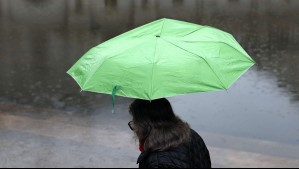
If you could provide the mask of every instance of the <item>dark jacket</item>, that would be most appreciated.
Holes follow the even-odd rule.
[[[146,151],[144,152],[139,156],[137,164],[139,164],[139,168],[211,168],[211,162],[209,152],[203,140],[195,131],[191,130],[192,132],[192,139],[190,143],[184,145],[164,151],[160,151],[150,152]]]

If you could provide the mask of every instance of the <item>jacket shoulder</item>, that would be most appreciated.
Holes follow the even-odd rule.
[[[197,167],[200,168],[211,168],[211,163],[210,154],[208,148],[207,148],[205,143],[201,136],[196,132],[193,130],[191,130],[192,134],[192,140],[190,144],[189,151],[192,157],[192,165]]]
[[[188,168],[192,167],[203,168],[210,168],[211,164],[209,152],[203,140],[199,134],[193,130],[191,130],[191,136],[192,138],[190,143],[174,148],[165,151],[145,152],[144,152],[139,156],[137,164],[138,163],[140,168]]]
[[[149,154],[145,156],[143,160],[140,161],[140,168],[189,168],[189,164],[185,163],[187,156],[187,154],[184,155],[183,152],[178,149],[173,149],[171,150],[163,151],[159,151],[148,153]]]

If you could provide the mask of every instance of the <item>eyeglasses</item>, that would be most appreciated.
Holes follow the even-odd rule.
[[[128,124],[128,125],[133,132],[135,128],[133,120],[132,122],[131,120]]]

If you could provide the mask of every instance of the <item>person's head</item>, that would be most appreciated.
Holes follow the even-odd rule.
[[[138,99],[133,102],[130,107],[130,112],[133,117],[134,128],[133,129],[138,138],[140,142],[144,144],[145,150],[161,150],[161,151],[184,144],[189,142],[191,138],[191,131],[189,125],[181,120],[181,119],[174,114],[172,107],[170,103],[166,98],[150,101],[142,100]]]

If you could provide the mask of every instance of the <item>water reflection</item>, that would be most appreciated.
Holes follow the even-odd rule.
[[[180,19],[205,25],[210,25],[231,32],[258,63],[257,71],[266,72],[268,77],[277,78],[277,87],[282,88],[290,94],[294,101],[299,101],[299,59],[298,55],[299,35],[299,21],[297,9],[299,6],[299,2],[295,0],[287,0],[279,1],[275,0],[263,1],[256,0],[248,1],[230,0],[220,1],[198,0],[162,0],[130,0],[126,1],[110,0],[64,0],[60,1],[38,0],[0,0],[0,47],[0,71],[5,73],[0,73],[0,96],[2,100],[14,101],[19,103],[32,104],[39,106],[65,109],[70,107],[76,109],[81,105],[81,108],[91,107],[99,101],[94,94],[80,93],[78,87],[70,77],[66,76],[65,71],[91,47],[126,31],[159,18],[166,17]],[[177,12],[172,11],[175,7]]]
[[[44,0],[40,1],[36,0],[26,0],[24,1],[30,5],[30,6],[39,7],[45,6],[49,4],[48,3],[52,2],[50,1],[52,0]]]
[[[105,0],[105,6],[108,7],[116,7],[117,5],[117,1],[119,0]]]
[[[173,0],[173,5],[176,6],[183,6],[184,2],[184,0]]]
[[[142,6],[141,4],[142,9],[147,9],[149,4],[149,0],[142,0]]]

